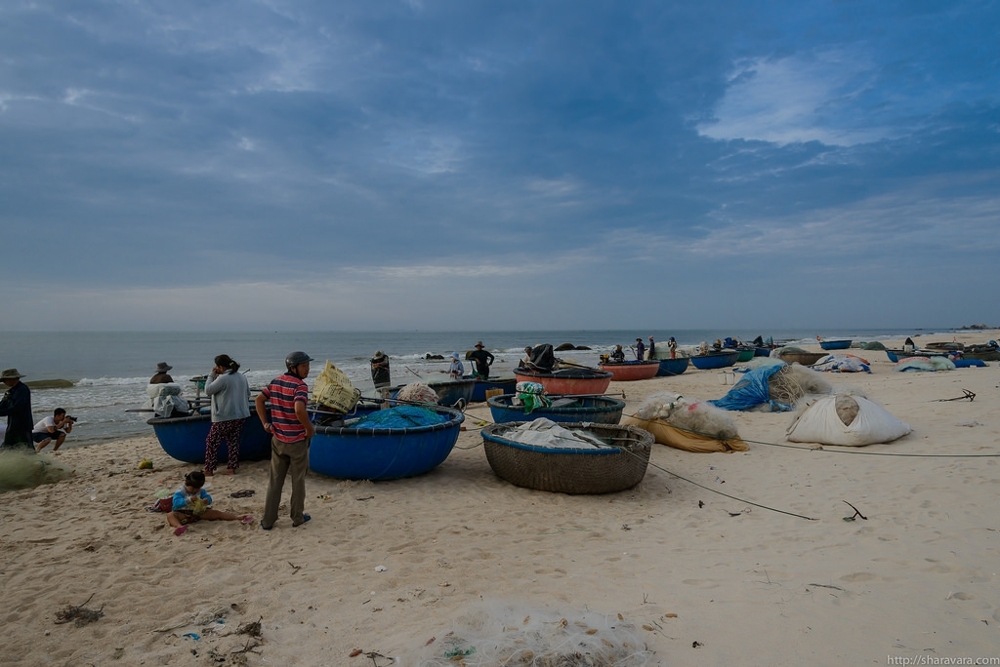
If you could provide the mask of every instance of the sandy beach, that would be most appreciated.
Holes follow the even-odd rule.
[[[176,538],[161,515],[145,511],[159,489],[175,489],[192,466],[167,458],[153,437],[60,451],[55,458],[76,469],[71,480],[0,496],[4,637],[0,665],[358,665],[423,665],[436,651],[442,663],[449,632],[470,634],[474,618],[581,619],[599,634],[627,630],[640,638],[644,652],[632,665],[837,665],[940,664],[943,658],[1000,659],[1000,543],[997,497],[1000,492],[1000,365],[931,373],[897,373],[883,351],[850,351],[871,360],[872,374],[823,374],[836,387],[856,387],[914,429],[895,443],[858,448],[825,447],[819,451],[784,439],[794,413],[732,413],[749,452],[697,455],[656,444],[645,479],[630,491],[602,496],[567,496],[516,488],[491,473],[476,422],[490,417],[484,404],[467,410],[466,430],[446,462],[426,476],[384,483],[346,482],[309,473],[306,506],[312,522],[293,529],[284,503],[280,519],[271,532],[233,522],[202,522]],[[249,461],[236,476],[215,476],[208,487],[218,509],[261,517],[269,463]],[[715,371],[690,370],[682,376],[611,385],[626,394],[628,414],[653,392],[667,390],[702,399],[720,398],[728,389]],[[91,624],[56,623],[58,613],[83,604],[104,614]],[[1000,337],[997,331],[971,331],[956,336],[966,343]],[[483,628],[471,665],[494,638]],[[975,401],[955,400],[965,389],[976,393]],[[143,457],[153,459],[154,470],[137,468]],[[771,511],[747,501],[804,517]]]

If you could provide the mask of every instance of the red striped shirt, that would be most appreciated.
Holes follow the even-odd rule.
[[[301,402],[305,405],[308,401],[308,388],[304,381],[290,373],[286,373],[276,378],[266,387],[261,392],[270,403],[270,418],[273,434],[278,440],[288,443],[300,441],[305,438],[305,430],[295,413],[295,402]]]

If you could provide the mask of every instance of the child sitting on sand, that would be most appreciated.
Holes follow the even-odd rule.
[[[253,517],[248,515],[240,516],[210,508],[212,497],[204,490],[205,478],[204,472],[194,471],[185,476],[184,485],[175,492],[172,498],[172,510],[166,517],[169,525],[174,528],[174,534],[179,536],[186,532],[189,524],[202,520],[219,520],[232,521],[239,520],[244,524],[252,523]]]

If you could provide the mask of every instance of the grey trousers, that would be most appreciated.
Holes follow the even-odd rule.
[[[293,525],[297,526],[304,522],[305,479],[308,468],[309,439],[305,439],[291,443],[285,443],[272,436],[271,445],[272,449],[269,484],[266,496],[264,512],[261,525],[270,528],[277,520],[283,485],[286,475],[290,472],[292,487],[290,510]]]

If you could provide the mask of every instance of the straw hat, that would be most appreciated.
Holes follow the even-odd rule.
[[[165,373],[173,368],[165,362],[158,362],[156,369],[158,373]]]
[[[19,373],[16,368],[11,368],[9,369],[4,369],[0,374],[0,381],[4,380],[13,379],[18,379],[26,376]]]
[[[377,351],[376,351],[373,357],[374,360],[380,360],[386,356],[383,351],[379,350]]]

